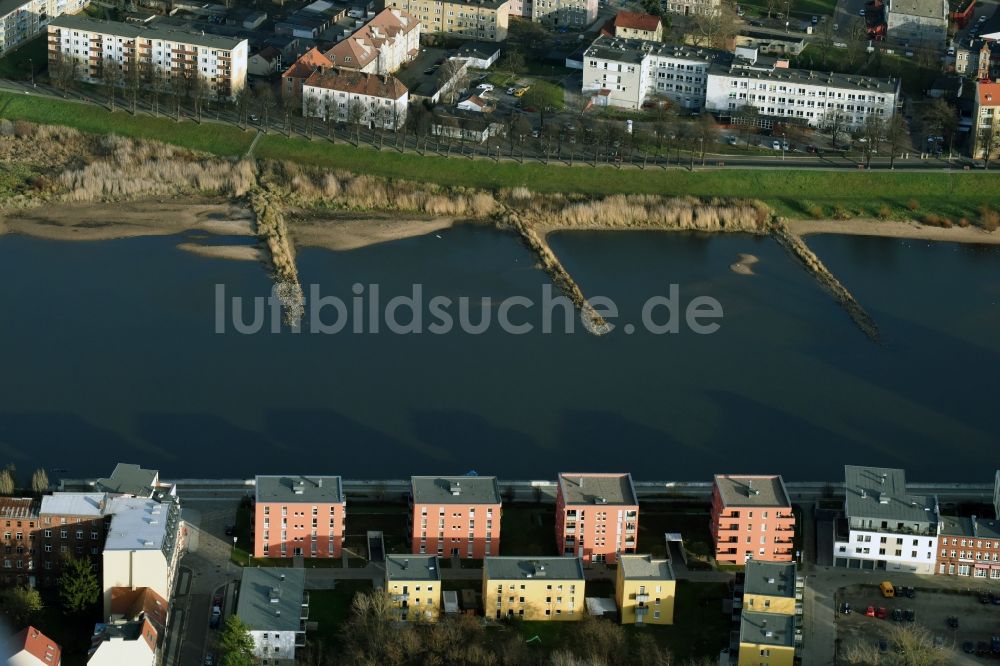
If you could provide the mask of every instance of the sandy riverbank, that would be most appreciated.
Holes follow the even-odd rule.
[[[422,217],[411,214],[383,213],[365,213],[360,218],[358,213],[346,211],[310,211],[297,210],[286,213],[290,234],[296,247],[312,246],[338,251],[352,250],[380,243],[425,235],[450,228],[460,220],[448,217]]]
[[[52,204],[29,209],[11,211],[0,217],[0,233],[15,233],[53,240],[75,240],[94,241],[157,235],[168,235],[190,230],[199,230],[218,235],[253,236],[252,215],[247,209],[223,199],[197,199],[161,199],[119,203],[67,204]]]
[[[753,265],[759,262],[759,259],[756,255],[744,253],[740,253],[738,256],[738,261],[730,265],[730,269],[735,273],[743,275],[753,275],[755,274],[752,268]]]
[[[915,222],[889,221],[870,219],[853,219],[849,220],[785,220],[791,233],[801,236],[812,234],[836,234],[873,236],[965,243],[1000,244],[1000,231],[990,233],[974,226],[944,228],[922,225]]]

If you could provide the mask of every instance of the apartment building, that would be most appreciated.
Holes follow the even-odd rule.
[[[39,521],[39,503],[31,498],[0,498],[0,523],[2,530],[3,567],[0,571],[0,580],[4,587],[26,585],[34,587],[36,582],[36,562],[37,532]]]
[[[415,476],[411,478],[411,552],[420,554],[429,553],[444,557],[480,558],[500,553],[501,497],[496,477],[459,476],[455,477]]]
[[[73,63],[76,79],[91,83],[117,80],[123,85],[130,72],[137,70],[145,83],[155,77],[173,86],[209,97],[232,99],[246,84],[248,44],[246,39],[179,30],[171,28],[110,21],[82,16],[63,15],[50,22],[48,28],[50,69],[61,63]]]
[[[4,636],[4,640],[0,642],[0,657],[7,666],[59,666],[61,662],[61,648],[57,643],[47,637],[34,627],[30,625],[11,637]]]
[[[910,572],[924,574],[934,574],[938,550],[938,537],[940,525],[939,510],[936,497],[907,493],[904,470],[898,469],[846,465],[845,470],[845,519],[837,522],[833,554],[835,566],[854,568]]]
[[[714,63],[709,72],[705,108],[720,115],[731,116],[748,106],[754,107],[760,116],[759,122],[768,128],[772,122],[799,122],[814,127],[825,127],[834,122],[844,131],[860,128],[870,116],[889,122],[900,100],[900,79],[789,69],[786,60],[759,56],[756,50],[738,47],[736,57],[727,65],[721,62]]]
[[[65,13],[73,14],[80,11],[90,4],[88,0],[12,0],[0,1],[0,55],[15,49],[25,42],[45,32],[50,20]],[[42,62],[34,65],[41,66]]]
[[[616,576],[616,599],[622,624],[673,624],[675,598],[676,594],[676,578],[669,560],[663,559],[657,560],[648,555],[621,555]]]
[[[109,518],[106,512],[108,497],[103,493],[56,492],[42,497],[34,540],[36,555],[35,570],[40,586],[51,586],[57,582],[62,563],[66,557],[88,558],[95,567],[100,565]]]
[[[746,563],[741,583],[742,587],[740,607],[744,610],[753,612],[770,613],[792,616],[801,615],[804,589],[804,580],[798,575],[796,566],[793,562],[780,563],[753,559]]]
[[[341,556],[346,509],[340,476],[304,476],[258,475],[256,479],[254,518],[254,557],[337,557]]]
[[[648,100],[669,100],[681,108],[693,111],[700,110],[705,102],[709,67],[716,62],[730,62],[731,56],[725,52],[704,48],[668,45],[653,41],[604,36],[599,36],[583,54],[582,93],[593,93],[596,104],[639,110]]]
[[[366,126],[372,128],[396,129],[402,126],[406,118],[409,96],[406,86],[394,76],[362,73],[354,70],[316,70],[302,85],[302,112],[304,117],[317,117]]]
[[[302,85],[314,72],[332,68],[333,64],[327,56],[317,48],[313,47],[307,51],[294,62],[288,68],[282,75],[282,85],[281,89],[282,97],[287,100],[301,98],[302,94]]]
[[[973,111],[973,142],[972,153],[973,157],[981,159],[987,156],[995,159],[1000,153],[1000,83],[981,80],[976,82],[976,88]]]
[[[269,666],[294,666],[297,649],[305,646],[305,623],[309,616],[309,596],[305,589],[305,573],[303,568],[265,568],[243,568],[236,611],[236,615],[245,623],[254,643],[254,653],[260,662]]]
[[[886,34],[888,39],[912,47],[943,48],[947,39],[949,8],[948,0],[888,0],[886,15]]]
[[[122,463],[117,463],[111,475],[106,478],[99,478],[94,485],[95,491],[119,495],[152,498],[157,491],[162,489],[160,484],[158,470],[145,469],[136,464]]]
[[[104,598],[104,617],[110,616],[114,589],[119,587],[136,588],[147,587],[164,599],[170,599],[176,577],[177,567],[183,548],[183,531],[178,498],[167,495],[155,498],[120,496],[109,499],[106,511],[111,517],[102,555],[102,586]]]
[[[493,556],[485,558],[483,569],[483,585],[482,594],[485,616],[497,619],[506,617],[534,621],[568,621],[581,619],[585,611],[585,582],[582,562],[579,557],[564,557],[534,558]]]
[[[615,37],[629,39],[638,39],[656,42],[662,41],[663,36],[661,19],[657,16],[644,13],[632,12],[623,10],[618,12],[615,17],[613,23]]]
[[[941,516],[936,567],[935,573],[939,575],[968,577],[994,581],[1000,580],[1000,521],[979,519],[975,516],[967,517]]]
[[[635,552],[638,527],[638,501],[630,474],[605,473],[599,474],[564,473],[559,475],[556,503],[556,535],[558,550],[563,555],[580,557],[585,562],[615,562],[619,554]]]
[[[439,616],[442,605],[442,596],[439,561],[436,555],[387,555],[385,559],[386,581],[386,590],[396,611],[396,619],[401,620],[435,621]]]
[[[745,611],[741,614],[739,636],[738,666],[793,666],[795,659],[795,621],[792,616],[770,613]]]
[[[357,70],[365,73],[380,74],[393,74],[403,65],[414,59],[420,50],[420,22],[406,11],[393,8],[387,8],[377,14],[368,22],[352,34],[336,44],[324,54],[334,67]]]
[[[795,519],[790,500],[782,478],[776,475],[716,475],[714,479],[712,502],[711,525],[716,560],[721,563],[741,565],[751,559],[770,561],[791,561],[794,557],[793,539],[795,532]]]
[[[660,5],[669,13],[682,16],[694,16],[698,15],[711,16],[719,13],[721,8],[722,0],[668,0],[664,3]]]
[[[553,29],[565,29],[582,32],[584,28],[597,20],[599,4],[597,0],[533,0],[529,2],[522,0],[522,10],[530,12],[524,17]]]
[[[451,34],[481,41],[499,42],[507,39],[510,11],[510,0],[386,0],[385,4],[386,8],[400,9],[417,18],[425,32]]]

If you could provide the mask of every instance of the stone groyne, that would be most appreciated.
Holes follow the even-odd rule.
[[[781,218],[775,218],[771,224],[772,235],[786,250],[803,264],[806,268],[837,301],[844,308],[855,323],[872,341],[879,342],[880,338],[879,330],[874,320],[847,289],[829,270],[800,237],[792,233]]]
[[[257,235],[269,250],[275,282],[275,293],[282,305],[285,320],[288,325],[298,328],[304,313],[304,295],[299,279],[295,262],[294,251],[281,205],[275,195],[259,187],[250,192],[249,202],[256,219],[255,230]]]

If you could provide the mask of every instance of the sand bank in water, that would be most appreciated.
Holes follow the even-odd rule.
[[[734,272],[743,275],[754,275],[754,272],[752,268],[753,265],[759,262],[759,258],[753,254],[740,253],[738,256],[738,261],[730,265],[730,269]]]
[[[190,242],[178,243],[177,248],[197,255],[206,257],[248,261],[267,261],[267,256],[262,248],[252,245],[206,245]]]
[[[287,213],[288,228],[296,247],[310,246],[339,251],[352,250],[376,244],[429,234],[452,227],[459,220],[447,217],[421,217],[410,214],[380,213],[368,213],[362,214],[344,211],[299,211]]]
[[[887,221],[868,219],[852,219],[850,220],[787,220],[786,224],[791,232],[800,236],[819,233],[854,235],[861,235],[967,243],[1000,244],[1000,231],[991,233],[976,227],[957,227],[945,228],[922,225],[915,222]]]

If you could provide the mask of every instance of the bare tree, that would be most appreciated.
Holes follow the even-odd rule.
[[[354,125],[356,137],[355,146],[360,146],[360,135],[361,125],[365,116],[365,111],[363,103],[359,100],[355,99],[348,104],[347,111],[348,122]]]
[[[696,44],[716,48],[726,48],[729,43],[738,32],[740,23],[734,8],[727,3],[723,3],[715,13],[699,14],[694,17],[694,29],[692,37]]]
[[[247,129],[247,119],[250,102],[251,92],[245,87],[239,90],[235,98],[235,108],[237,112],[237,122],[243,129]]]
[[[997,123],[998,119],[993,118],[988,126],[977,128],[977,147],[981,152],[984,163],[984,169],[988,170],[992,159],[1000,154],[1000,132],[997,132]]]
[[[870,168],[872,156],[877,154],[882,140],[885,137],[886,129],[884,121],[879,117],[875,115],[869,115],[866,119],[861,129],[864,147],[863,152],[866,167]]]
[[[137,111],[138,96],[143,84],[143,64],[140,59],[139,50],[134,40],[129,48],[127,48],[123,70],[124,87],[129,96],[131,108],[131,112],[134,116]]]
[[[910,145],[909,134],[909,127],[904,117],[899,113],[895,113],[886,125],[886,138],[890,147],[890,169],[894,169],[895,160],[902,150]]]
[[[100,80],[108,98],[110,112],[114,112],[117,92],[122,82],[122,74],[120,64],[111,57],[107,57],[102,60],[100,70]]]
[[[307,136],[311,138],[314,132],[313,127],[316,117],[320,117],[320,107],[319,100],[313,95],[305,95],[303,99],[303,113],[305,117],[306,129]]]
[[[269,129],[271,113],[275,107],[276,101],[273,91],[269,83],[265,83],[257,86],[254,92],[261,120],[261,125],[265,134]]]
[[[841,109],[833,108],[828,108],[823,117],[823,123],[824,127],[831,135],[831,143],[833,148],[836,149],[839,135],[844,131],[846,125],[847,119],[844,113]]]
[[[64,97],[68,96],[68,92],[75,84],[79,68],[78,61],[71,55],[65,54],[61,52],[57,52],[50,60],[49,69],[50,77],[55,87],[62,91]]]

